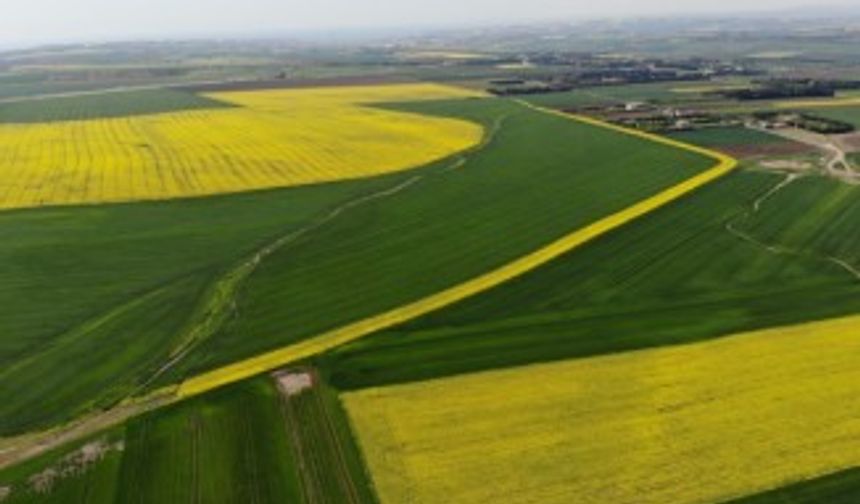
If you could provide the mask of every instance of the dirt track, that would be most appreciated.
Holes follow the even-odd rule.
[[[176,401],[176,397],[171,390],[164,390],[140,400],[134,401],[119,405],[107,411],[101,411],[84,417],[69,424],[46,431],[9,438],[0,439],[0,469],[34,457],[65,444],[117,425],[130,418],[161,407]]]
[[[844,182],[851,184],[860,184],[860,172],[854,170],[847,158],[846,150],[852,150],[856,135],[835,135],[827,136],[793,128],[776,130],[768,130],[768,132],[782,137],[814,147],[826,156],[824,168],[827,175]]]

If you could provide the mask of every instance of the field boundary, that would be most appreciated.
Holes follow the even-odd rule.
[[[576,230],[536,250],[491,271],[413,302],[323,333],[299,342],[196,375],[181,382],[177,389],[177,398],[184,399],[260,374],[271,371],[296,361],[313,356],[370,334],[414,319],[493,288],[533,270],[599,237],[686,195],[734,170],[739,163],[733,157],[711,150],[653,134],[619,126],[586,116],[570,114],[533,105],[520,100],[514,100],[521,105],[536,111],[614,131],[706,156],[718,162],[713,167],[630,206]]]

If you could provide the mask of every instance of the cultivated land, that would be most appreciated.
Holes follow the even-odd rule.
[[[860,103],[856,103],[853,107],[838,108],[823,108],[813,109],[813,112],[817,115],[853,124],[856,127],[860,128]]]
[[[782,487],[751,496],[729,501],[734,504],[852,504],[860,500],[860,469],[854,468],[833,474]]]
[[[0,488],[12,488],[7,502],[17,503],[44,502],[130,503],[261,502],[362,503],[377,502],[342,407],[334,392],[316,377],[309,389],[288,393],[275,387],[275,378],[265,376],[227,387],[200,397],[141,416],[117,428],[65,449],[0,472]],[[85,462],[80,455],[88,451],[92,453]]]
[[[183,127],[165,127],[159,143],[176,147],[172,158],[153,159],[181,179],[188,170],[214,192],[129,197],[162,201],[17,209],[0,213],[0,304],[0,331],[0,437],[42,429],[88,414],[93,423],[0,440],[2,466],[88,432],[93,436],[0,472],[0,500],[7,502],[372,502],[401,502],[396,492],[422,502],[478,499],[617,502],[850,502],[860,486],[851,455],[855,424],[853,343],[843,340],[860,325],[856,318],[815,324],[813,337],[798,329],[764,329],[860,313],[860,258],[854,230],[860,216],[855,187],[812,175],[734,171],[731,159],[590,120],[536,109],[528,102],[561,108],[646,100],[670,106],[731,108],[733,102],[703,96],[702,84],[667,83],[602,87],[508,101],[436,85],[362,86],[347,76],[340,87],[261,91],[254,80],[186,91],[145,89],[0,104],[0,129],[159,122],[173,116]],[[716,128],[672,135],[677,140],[742,157],[792,155],[808,148],[745,128]],[[459,144],[434,157],[379,171],[355,150],[329,173],[320,168],[351,146],[412,151],[426,143],[427,123],[468,129],[472,135],[451,135]],[[304,148],[289,166],[314,169],[288,174],[317,180],[237,187],[240,176],[271,164],[239,159],[275,153],[258,139],[280,126],[268,139],[281,156],[286,144]],[[363,455],[341,404],[341,390],[357,408]],[[235,152],[191,162],[187,153],[236,144]],[[283,376],[298,376],[299,390],[274,386]],[[284,374],[239,380],[290,363]],[[222,188],[205,177],[231,167]],[[229,133],[226,118],[233,113],[248,119]],[[842,103],[815,112],[840,114],[853,109]],[[453,66],[445,78],[464,78],[464,70]],[[185,128],[217,125],[202,136]],[[120,156],[150,146],[127,144]],[[81,182],[51,178],[60,187]],[[47,476],[51,491],[38,491]]]
[[[190,93],[165,89],[101,93],[67,97],[45,98],[36,98],[29,100],[4,102],[0,99],[0,123],[43,123],[85,120],[165,113],[186,110],[211,109],[233,107],[228,103]]]
[[[283,415],[279,403],[279,394],[270,380],[259,379],[219,391],[204,398],[188,401],[164,410],[152,413],[131,422],[127,425],[126,444],[119,476],[118,493],[113,501],[130,503],[141,502],[298,502],[301,497],[301,489]]]
[[[714,148],[721,148],[745,145],[764,145],[784,142],[785,140],[777,136],[754,130],[743,127],[720,127],[674,133],[670,137],[689,143]]]
[[[592,122],[536,109],[520,103],[501,100],[475,101],[422,106],[425,112],[457,114],[491,123],[494,133],[487,143],[468,157],[416,182],[414,187],[350,212],[319,232],[272,254],[249,280],[237,301],[241,315],[175,369],[195,372],[226,361],[225,356],[255,355],[272,348],[275,339],[256,335],[276,335],[280,343],[298,343],[311,336],[323,335],[278,354],[264,356],[264,360],[235,365],[184,388],[184,393],[198,392],[227,379],[234,380],[246,373],[258,372],[320,351],[462,299],[522,273],[728,173],[735,162],[700,150],[679,148]],[[623,178],[626,182],[622,188],[610,182]]]
[[[860,411],[855,385],[860,378],[860,341],[845,337],[860,330],[860,321],[857,317],[752,333],[700,344],[485,373],[358,392],[344,396],[382,502],[585,502],[694,503],[719,501],[856,465],[860,427],[855,420]]]
[[[536,105],[560,109],[564,109],[594,105],[621,104],[632,101],[645,101],[649,100],[658,101],[678,100],[679,95],[673,90],[682,83],[666,82],[668,83],[640,84],[621,86],[606,86],[578,89],[572,91],[528,96],[524,99]],[[684,99],[695,99],[695,97],[685,96]]]
[[[462,100],[410,106],[410,111],[457,117],[484,124],[490,132],[482,148],[416,172],[358,181],[208,199],[59,210],[30,210],[4,214],[8,228],[32,238],[7,242],[8,301],[19,308],[3,314],[10,337],[2,342],[11,365],[3,371],[4,402],[0,418],[7,434],[66,420],[87,410],[109,406],[126,395],[177,382],[187,374],[288,344],[413,301],[477,276],[701,172],[715,162],[709,157],[500,100]],[[64,253],[51,245],[63,228]],[[32,295],[20,297],[22,285]],[[88,373],[77,373],[85,361]],[[39,387],[26,386],[38,377]],[[77,354],[81,362],[63,358]],[[626,180],[620,189],[613,181]]]
[[[178,198],[325,182],[382,174],[428,163],[477,144],[483,133],[478,125],[447,118],[435,118],[367,107],[368,103],[475,96],[469,91],[429,84],[263,91],[244,93],[221,93],[185,102],[171,94],[154,96],[151,109],[185,106],[193,110],[134,116],[135,104],[110,103],[123,98],[116,94],[101,104],[89,103],[95,98],[85,97],[71,105],[61,100],[52,100],[28,105],[41,111],[29,115],[14,107],[8,114],[10,121],[24,117],[28,122],[0,124],[0,158],[4,175],[0,184],[0,208],[12,208]],[[92,110],[99,119],[63,120],[70,116],[88,116],[88,112],[76,112],[75,107]],[[207,102],[233,105],[201,108]],[[5,112],[0,107],[0,122]],[[144,102],[139,110],[148,110]]]
[[[788,140],[779,136],[764,132],[743,127],[717,127],[711,128],[673,133],[669,134],[670,137],[688,143],[717,150],[741,159],[775,156],[789,156],[813,152],[812,148],[801,143]]]
[[[739,171],[702,189],[693,196],[674,203],[506,284],[450,307],[335,350],[321,359],[338,387],[348,389],[417,380],[543,361],[582,357],[684,343],[755,329],[847,315],[860,311],[860,286],[853,271],[860,263],[849,227],[860,221],[854,196],[857,189],[823,178],[801,178],[786,186],[784,176]],[[806,201],[796,208],[789,201]]]
[[[0,302],[5,308],[0,314],[0,392],[0,426],[3,434],[66,420],[91,408],[103,408],[151,380],[160,368],[195,338],[209,334],[209,308],[231,298],[233,282],[220,279],[235,268],[247,273],[247,264],[263,247],[285,234],[295,233],[346,203],[395,185],[402,174],[382,178],[239,195],[155,203],[95,207],[29,210],[0,213]]]

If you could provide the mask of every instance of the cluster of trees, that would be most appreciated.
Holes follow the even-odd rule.
[[[855,127],[853,124],[829,118],[822,117],[807,113],[784,113],[778,112],[764,111],[753,114],[754,118],[760,121],[771,123],[782,123],[794,127],[822,134],[838,134],[849,133],[855,131]]]
[[[770,80],[754,82],[754,85],[748,88],[740,89],[726,90],[719,92],[722,96],[742,100],[753,100],[798,98],[809,97],[813,98],[824,97],[833,97],[838,90],[849,89],[860,89],[860,80],[829,80],[807,79],[772,79]]]
[[[806,97],[834,97],[836,90],[830,83],[814,80],[770,80],[758,83],[750,88],[725,90],[719,93],[726,97],[741,100],[755,100],[780,99]]]

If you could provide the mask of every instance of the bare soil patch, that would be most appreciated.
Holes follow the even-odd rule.
[[[84,438],[97,432],[119,424],[129,418],[175,402],[176,398],[172,390],[164,389],[142,398],[124,403],[107,410],[97,412],[79,419],[69,424],[44,431],[0,440],[0,469],[31,458],[68,443]]]
[[[788,141],[784,142],[776,142],[765,144],[747,144],[724,146],[719,147],[719,150],[724,152],[737,158],[747,158],[769,156],[788,156],[806,154],[815,151],[813,147],[797,142]]]
[[[311,389],[314,385],[315,380],[313,374],[307,370],[286,370],[280,371],[273,374],[279,389],[286,397],[289,397],[301,394],[303,391]]]
[[[860,152],[860,132],[851,133],[842,135],[837,135],[833,137],[834,142],[844,151],[853,153],[856,152]]]
[[[800,172],[809,171],[815,169],[815,165],[809,161],[785,159],[777,159],[775,160],[766,160],[759,163],[763,168],[777,170]]]
[[[50,493],[57,482],[67,478],[81,475],[87,472],[91,467],[105,458],[111,451],[124,451],[124,443],[120,441],[113,443],[109,443],[104,439],[99,439],[85,444],[76,450],[68,454],[52,465],[30,476],[27,480],[27,489],[31,492],[42,495]],[[11,487],[4,487],[5,495],[0,490],[0,501],[13,492]]]

